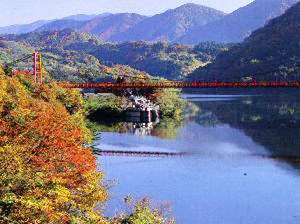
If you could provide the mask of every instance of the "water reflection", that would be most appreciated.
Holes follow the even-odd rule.
[[[95,133],[100,132],[107,132],[126,133],[135,135],[140,136],[156,136],[165,139],[175,139],[178,134],[179,128],[183,125],[184,121],[178,121],[170,119],[163,119],[161,120],[156,120],[152,122],[145,123],[139,122],[109,122],[101,120],[93,121],[89,120],[89,125]]]
[[[292,94],[280,94],[280,92],[277,94],[258,96],[252,96],[238,97],[230,101],[216,101],[213,99],[204,103],[198,102],[194,102],[201,108],[201,112],[195,118],[195,122],[203,126],[214,127],[220,124],[228,124],[230,127],[241,130],[254,141],[258,144],[266,148],[270,158],[285,160],[291,163],[298,168],[300,167],[294,163],[299,162],[300,154],[300,108],[299,95],[294,93]]]
[[[240,130],[257,144],[266,148],[268,156],[275,158],[285,158],[292,161],[298,161],[298,156],[300,159],[300,109],[299,94],[292,93],[288,92],[284,94],[280,92],[272,92],[272,94],[262,94],[244,95],[236,94],[218,95],[190,94],[183,95],[183,97],[197,106],[198,110],[193,109],[193,111],[188,113],[184,121],[178,121],[170,119],[157,120],[149,123],[127,122],[118,122],[103,120],[91,121],[90,125],[96,132],[110,132],[125,133],[140,136],[155,136],[164,139],[176,139],[180,133],[191,133],[185,130],[194,122],[202,127],[213,128],[219,126],[229,125],[230,128]],[[198,127],[194,127],[199,136],[197,140],[205,135]],[[219,135],[213,140],[208,143],[214,146],[213,142],[218,140],[223,135]],[[192,141],[192,144],[199,145],[199,142]],[[196,147],[190,145],[189,151]],[[254,154],[256,149],[252,149]],[[265,152],[263,156],[267,156]]]
[[[114,213],[116,208],[122,210],[122,200],[130,192],[135,197],[141,197],[146,195],[158,201],[168,200],[172,205],[178,223],[199,223],[266,224],[297,223],[300,219],[300,182],[297,159],[300,153],[299,112],[300,107],[297,95],[284,94],[280,92],[276,94],[233,96],[234,94],[218,96],[194,95],[185,97],[192,100],[200,109],[192,116],[188,116],[184,122],[175,123],[170,120],[166,120],[154,125],[148,135],[136,135],[131,130],[138,127],[130,124],[130,128],[124,124],[120,123],[105,127],[101,133],[101,140],[95,143],[102,149],[149,151],[173,151],[186,152],[189,156],[166,158],[99,157],[98,159],[109,179],[118,179],[120,184],[112,189],[112,198],[108,205],[107,215]]]

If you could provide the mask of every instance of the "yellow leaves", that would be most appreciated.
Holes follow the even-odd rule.
[[[0,65],[0,79],[2,75],[3,77],[5,74],[3,67]]]
[[[2,79],[0,79],[0,87],[1,85],[0,92],[0,101],[1,103],[4,99],[4,98],[7,94],[7,92],[5,91],[7,87],[7,83],[6,80]],[[0,111],[1,113],[1,108]]]
[[[12,220],[17,220],[24,223],[68,223],[72,220],[78,220],[82,223],[100,223],[104,220],[100,211],[94,210],[97,203],[101,203],[107,199],[106,189],[99,184],[102,177],[96,170],[96,161],[89,148],[82,147],[90,137],[90,131],[86,128],[81,111],[82,99],[77,91],[66,91],[55,85],[45,85],[40,95],[36,95],[31,92],[23,78],[9,77],[4,76],[0,81],[1,86],[0,93],[0,162],[0,217],[4,214],[2,210],[3,202],[8,210],[4,213],[10,215],[5,218]],[[9,202],[13,206],[8,206]]]
[[[15,194],[13,193],[8,193],[4,195],[2,199],[2,202],[8,204],[13,204],[16,200],[17,198]]]
[[[180,91],[173,89],[166,89],[162,90],[156,90],[158,91],[156,92],[160,94],[156,97],[155,101],[160,107],[161,112],[164,117],[170,117],[176,119],[174,120],[178,120],[182,119],[182,113],[185,107],[186,106],[184,101],[180,98],[179,93],[180,95]]]
[[[54,181],[54,183],[51,183],[54,185],[52,189],[50,189],[47,193],[47,197],[45,198],[51,199],[51,205],[50,207],[54,208],[63,207],[68,203],[70,203],[72,194],[68,188],[64,187],[61,181]],[[49,204],[50,206],[50,203]]]
[[[24,166],[23,161],[21,157],[23,156],[22,154],[23,152],[22,148],[12,145],[8,145],[4,147],[0,147],[0,159],[1,163],[0,170],[0,179],[1,183],[5,183],[5,180],[20,176],[24,176]]]
[[[135,202],[132,200],[128,201],[131,203],[127,203],[131,210],[131,214],[127,215],[123,213],[118,216],[111,221],[111,224],[118,224],[122,223],[133,224],[174,224],[175,222],[176,221],[172,218],[166,218],[168,217],[168,213],[170,212],[168,208],[164,206],[164,207],[157,208],[152,205],[151,201],[147,198],[143,198],[143,199],[137,202]]]

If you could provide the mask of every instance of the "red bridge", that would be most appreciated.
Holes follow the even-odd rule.
[[[129,82],[115,83],[111,82],[91,83],[60,83],[60,86],[67,88],[94,89],[138,89],[171,88],[273,88],[277,87],[294,88],[300,88],[300,81],[264,81],[242,82],[220,82],[216,81],[210,82],[192,81],[192,82],[169,81],[138,82]],[[29,71],[22,71],[18,70],[14,71],[14,75],[23,74],[33,74],[34,80],[34,87],[37,88],[41,87],[43,83],[43,77],[42,56],[41,52],[34,51],[33,56],[33,72]],[[29,59],[32,57],[32,55],[27,55],[7,65],[12,65],[17,62]]]
[[[80,83],[76,84],[68,83],[60,83],[60,86],[67,88],[95,89],[141,89],[164,88],[272,88],[279,87],[300,88],[300,81],[277,81],[241,82],[196,82],[198,81],[192,82],[168,81],[162,81],[160,82],[149,82],[147,83],[137,82],[111,83],[113,82],[93,83]]]

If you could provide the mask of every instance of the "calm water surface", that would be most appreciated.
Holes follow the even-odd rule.
[[[297,159],[300,155],[300,109],[299,96],[286,94],[246,95],[213,95],[191,94],[183,96],[199,108],[198,112],[188,116],[184,122],[178,123],[170,121],[164,121],[145,130],[129,124],[122,128],[118,124],[115,130],[111,127],[109,132],[102,131],[99,135],[98,148],[102,149],[150,151],[168,151],[185,152],[189,154],[182,157],[157,158],[98,157],[98,162],[105,173],[107,180],[118,182],[111,190],[111,200],[108,205],[107,212],[108,216],[119,212],[124,206],[123,199],[128,195],[138,198],[148,196],[158,202],[169,202],[178,223],[221,224],[289,224],[300,223],[300,174]]]

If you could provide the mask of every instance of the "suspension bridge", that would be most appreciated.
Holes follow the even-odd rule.
[[[105,90],[116,89],[153,89],[174,88],[178,88],[182,89],[187,88],[300,88],[300,80],[294,81],[262,81],[240,82],[241,81],[233,82],[229,82],[215,81],[211,82],[197,81],[152,81],[147,82],[145,81],[123,82],[114,82],[80,83],[76,83],[60,82],[59,85],[64,88],[92,89],[101,89]],[[33,60],[33,67],[32,71],[15,70],[13,73],[16,75],[22,74],[33,75],[34,88],[37,89],[41,88],[43,84],[43,73],[42,52],[34,51],[33,55],[27,55],[8,64],[7,65],[9,66],[21,61],[30,59],[31,57]]]
[[[140,82],[134,81],[136,82],[109,82],[87,83],[74,83],[62,82],[58,84],[64,88],[89,89],[101,89],[105,90],[122,89],[149,89],[178,88],[249,88],[276,88],[280,87],[289,88],[300,88],[300,81],[263,81],[255,82],[257,81],[249,82],[220,82],[216,81],[212,82],[205,82],[195,81],[191,82],[169,81],[160,81]],[[27,71],[15,69],[12,73],[16,75],[24,74],[33,76],[33,82],[35,91],[42,89],[43,83],[43,70],[42,53],[35,51],[32,55],[27,55],[13,62],[6,65],[7,66],[15,65],[14,64],[23,60],[33,59],[33,63],[32,70],[27,70]],[[127,151],[105,150],[96,150],[94,153],[101,156],[122,156],[145,157],[166,157],[183,156],[187,153],[179,152],[157,152]]]

